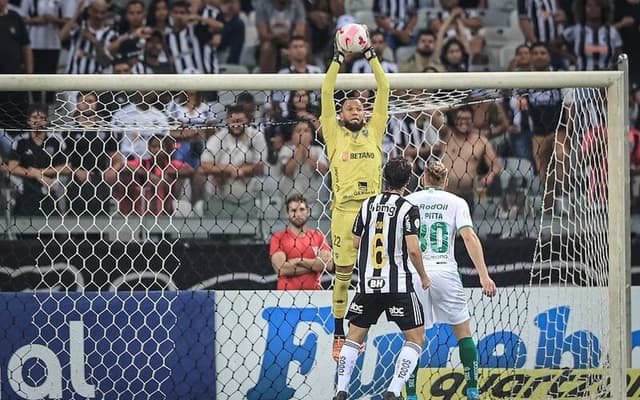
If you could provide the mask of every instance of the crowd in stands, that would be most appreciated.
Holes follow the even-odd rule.
[[[0,0],[0,48],[4,48],[0,74],[215,74],[227,72],[282,73],[323,73],[332,55],[333,32],[344,23],[357,22],[369,25],[371,41],[386,73],[430,73],[503,70],[512,71],[600,70],[615,69],[618,54],[627,53],[630,60],[630,98],[632,169],[640,171],[640,2],[633,0],[372,0],[187,0]],[[0,92],[0,173],[17,188],[13,213],[23,215],[71,212],[77,215],[107,213],[169,215],[178,211],[188,215],[252,214],[259,198],[282,210],[288,193],[303,192],[314,212],[329,200],[326,156],[323,151],[317,92],[273,92],[262,102],[246,91],[236,96],[232,105],[221,109],[217,93],[184,92],[177,94],[76,92],[63,94],[73,109],[65,132],[47,129],[60,93]],[[405,155],[415,161],[416,177],[432,155],[443,159],[450,170],[450,187],[473,205],[480,192],[505,193],[498,214],[517,214],[515,184],[500,179],[508,159],[516,159],[533,178],[555,161],[549,173],[563,184],[573,138],[564,139],[574,123],[563,110],[591,106],[597,115],[607,98],[594,89],[583,94],[594,101],[584,104],[559,89],[545,90],[515,90],[489,102],[473,102],[468,106],[442,111],[412,111],[391,116],[384,148],[389,156]],[[371,73],[369,65],[358,55],[348,55],[341,72]],[[602,119],[590,131],[594,139],[606,135]],[[550,207],[553,195],[542,200]],[[482,99],[482,90],[470,94]],[[365,100],[374,94],[359,93]]]

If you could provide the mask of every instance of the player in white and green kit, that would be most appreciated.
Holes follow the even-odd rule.
[[[421,227],[419,235],[424,265],[432,280],[431,288],[422,291],[419,285],[414,284],[424,307],[425,321],[425,329],[431,328],[434,323],[449,323],[458,341],[459,353],[464,369],[467,382],[467,399],[480,399],[477,386],[478,374],[478,358],[476,346],[471,336],[470,317],[467,302],[454,256],[454,242],[458,232],[464,241],[465,246],[479,275],[483,293],[490,297],[495,295],[497,291],[495,283],[489,276],[485,262],[481,243],[474,231],[468,205],[465,200],[444,190],[447,184],[447,168],[440,162],[433,162],[426,167],[423,179],[425,189],[409,195],[405,197],[420,210]],[[417,367],[407,383],[407,400],[417,399],[415,386]]]

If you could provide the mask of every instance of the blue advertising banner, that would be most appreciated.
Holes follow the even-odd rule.
[[[0,294],[0,392],[0,399],[143,399],[166,398],[210,399],[215,397],[215,305],[214,292],[200,292],[62,293],[4,293]]]

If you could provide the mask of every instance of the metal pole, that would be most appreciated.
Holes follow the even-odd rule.
[[[618,70],[623,72],[616,81],[608,87],[608,168],[608,210],[609,282],[610,328],[609,339],[610,343],[609,362],[611,382],[610,390],[611,398],[622,399],[626,398],[626,379],[627,369],[630,365],[630,341],[631,337],[630,304],[630,285],[631,279],[630,266],[630,172],[628,135],[629,131],[628,104],[628,61],[626,55],[621,55],[618,61]]]

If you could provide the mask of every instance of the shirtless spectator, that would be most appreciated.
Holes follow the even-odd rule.
[[[473,129],[473,110],[466,106],[449,113],[452,117],[442,129],[442,139],[446,144],[442,162],[449,168],[449,182],[448,189],[465,199],[471,207],[474,203],[473,189],[481,191],[489,187],[501,171],[501,164],[491,143],[482,135],[478,131]],[[478,171],[479,166],[482,161],[489,167],[489,172],[480,178]]]

